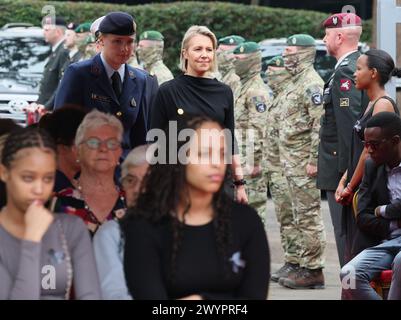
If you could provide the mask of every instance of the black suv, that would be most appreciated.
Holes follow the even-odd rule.
[[[10,118],[23,125],[26,123],[26,116],[23,110],[28,104],[37,100],[40,82],[46,60],[50,53],[51,47],[44,41],[42,29],[29,24],[21,23],[14,23],[3,26],[0,30],[0,118]]]
[[[314,64],[315,70],[317,71],[324,81],[327,81],[334,69],[336,62],[335,58],[327,54],[327,50],[323,40],[318,39],[316,42],[316,56]],[[273,57],[282,54],[286,46],[286,38],[279,38],[277,39],[267,39],[260,42],[259,43],[262,53],[262,77],[266,82],[266,77],[265,72],[267,68],[266,62]],[[364,43],[359,43],[358,47],[361,52],[365,52],[370,48]]]

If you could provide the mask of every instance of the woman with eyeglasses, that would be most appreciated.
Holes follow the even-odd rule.
[[[114,178],[116,169],[119,164],[119,159],[122,153],[121,140],[122,142],[123,128],[121,122],[113,115],[94,110],[87,114],[78,128],[75,140],[75,147],[77,155],[77,161],[79,162],[81,169],[79,176],[73,181],[74,187],[64,189],[57,194],[58,198],[56,206],[58,211],[79,216],[83,219],[91,233],[93,235],[102,223],[115,217],[120,217],[125,214],[126,206],[125,196],[124,192],[116,182]]]
[[[399,111],[395,102],[388,94],[385,89],[385,84],[394,76],[401,77],[401,70],[396,68],[392,58],[386,51],[375,49],[371,49],[357,59],[357,68],[354,74],[355,80],[355,85],[358,90],[365,90],[369,99],[369,103],[366,109],[354,126],[352,136],[349,165],[347,170],[340,181],[335,194],[336,201],[343,205],[343,221],[342,225],[346,243],[345,250],[345,262],[349,261],[356,255],[368,246],[372,240],[362,233],[357,227],[351,203],[352,203],[354,194],[357,190],[362,179],[365,165],[365,161],[368,156],[367,147],[375,148],[383,141],[376,141],[364,142],[364,131],[367,121],[374,115],[380,112],[395,112],[399,115]]]
[[[123,267],[124,240],[122,236],[118,217],[108,221],[101,226],[94,236],[93,243],[97,267],[99,274],[103,298],[107,300],[131,300],[132,298],[128,291],[125,279]],[[146,159],[146,152],[149,145],[143,145],[135,148],[128,154],[121,166],[121,183],[126,195],[127,206],[131,207],[135,205],[143,178],[146,175],[149,165]]]
[[[76,217],[59,214],[53,214],[50,200],[55,179],[56,165],[56,145],[50,136],[44,131],[40,129],[27,127],[15,130],[7,137],[1,157],[0,172],[1,179],[5,184],[7,192],[7,202],[0,212],[0,300],[35,300],[44,299],[55,300],[70,299],[73,287],[74,299],[101,299],[100,287],[91,243],[89,235],[82,220]]]

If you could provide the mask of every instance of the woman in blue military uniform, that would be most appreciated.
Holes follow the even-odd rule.
[[[99,42],[102,47],[102,52],[91,59],[69,66],[58,89],[55,104],[56,109],[68,104],[78,105],[89,110],[96,108],[101,111],[115,115],[121,120],[124,128],[123,147],[125,155],[131,148],[146,143],[146,133],[148,129],[148,110],[158,86],[156,78],[152,77],[145,71],[133,68],[126,64],[132,53],[136,29],[136,25],[132,16],[123,12],[111,12],[105,16],[99,26]]]

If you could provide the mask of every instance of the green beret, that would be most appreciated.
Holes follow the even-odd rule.
[[[282,57],[283,56],[276,56],[272,58],[265,62],[266,67],[267,66],[284,67],[284,61]]]
[[[148,40],[163,41],[164,39],[163,35],[159,32],[154,30],[149,30],[144,32],[140,35],[139,40]]]
[[[237,35],[232,35],[228,36],[221,38],[218,40],[218,44],[229,45],[234,45],[236,46],[243,43],[246,40],[242,37]]]
[[[290,36],[287,40],[287,45],[292,46],[315,46],[315,40],[312,36],[305,34],[297,34]]]
[[[90,22],[87,22],[83,23],[79,25],[78,26],[75,30],[76,33],[79,33],[90,32],[91,23]]]
[[[259,45],[255,42],[244,42],[236,47],[233,52],[235,54],[246,54],[255,52],[260,51],[260,49]]]

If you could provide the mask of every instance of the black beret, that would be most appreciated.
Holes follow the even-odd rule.
[[[76,28],[77,26],[78,25],[73,22],[71,22],[67,24],[67,29],[69,30],[73,30],[73,32]]]
[[[133,17],[127,13],[123,12],[109,12],[104,18],[101,22],[99,26],[99,31],[102,33],[119,35],[130,36],[134,34],[136,30],[135,29],[135,23]]]

